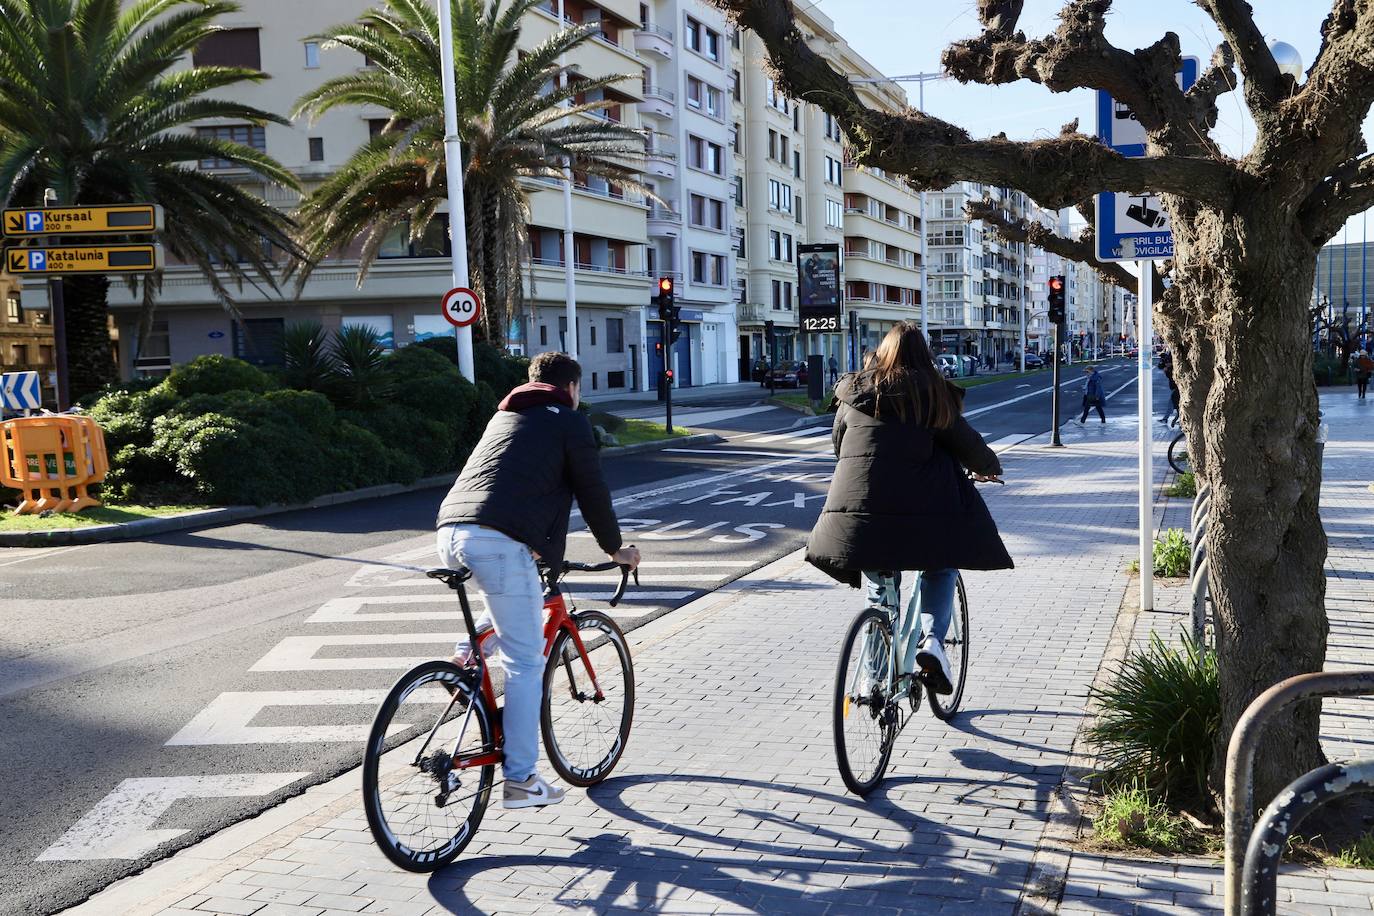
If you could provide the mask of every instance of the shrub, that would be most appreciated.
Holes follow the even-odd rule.
[[[320,322],[302,322],[286,326],[282,340],[282,355],[284,368],[281,373],[282,382],[292,388],[328,393],[336,389],[339,379],[339,365],[328,344],[328,336]]]
[[[182,398],[197,394],[221,394],[228,391],[239,390],[254,392],[264,392],[276,385],[266,373],[245,362],[221,355],[215,354],[198,356],[190,362],[175,368],[158,388],[163,388],[170,394]]]
[[[336,332],[331,345],[330,353],[336,362],[339,379],[337,401],[347,406],[366,407],[386,400],[392,392],[393,383],[386,369],[387,356],[381,344],[380,333],[368,326],[349,325]]]
[[[484,341],[474,341],[474,368],[477,381],[488,383],[499,400],[512,389],[527,382],[529,358],[515,356]],[[456,340],[451,336],[445,335],[417,343],[412,347],[438,353],[456,368],[457,364]]]
[[[1154,633],[1145,652],[1133,653],[1120,663],[1108,686],[1091,694],[1099,708],[1097,720],[1086,734],[1087,741],[1096,748],[1109,788],[1140,787],[1163,801],[1207,801],[1207,780],[1221,721],[1221,706],[1215,653],[1184,634],[1181,649],[1168,646]]]
[[[1095,836],[1108,846],[1144,848],[1163,853],[1180,853],[1194,851],[1200,844],[1200,838],[1196,829],[1181,817],[1172,813],[1163,803],[1153,798],[1146,789],[1137,784],[1108,793],[1102,809],[1093,823]]]
[[[1181,529],[1168,529],[1161,538],[1156,538],[1153,545],[1153,572],[1156,577],[1180,577],[1188,575],[1191,565],[1191,544],[1185,532]]]

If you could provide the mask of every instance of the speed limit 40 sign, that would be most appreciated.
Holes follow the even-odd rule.
[[[466,327],[471,325],[479,319],[481,312],[481,302],[477,294],[469,288],[459,287],[451,290],[443,297],[441,310],[443,316],[448,322],[456,327]]]

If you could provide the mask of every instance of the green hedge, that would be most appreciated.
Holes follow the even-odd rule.
[[[103,492],[118,501],[191,500],[223,504],[299,503],[327,493],[390,482],[409,483],[421,476],[456,470],[470,453],[502,395],[524,380],[522,361],[506,358],[492,348],[483,357],[490,380],[473,385],[458,373],[456,363],[432,349],[412,345],[384,357],[379,382],[390,390],[388,397],[365,403],[344,393],[297,390],[245,362],[218,355],[197,357],[151,388],[139,384],[104,394],[89,411],[104,428],[112,465]]]

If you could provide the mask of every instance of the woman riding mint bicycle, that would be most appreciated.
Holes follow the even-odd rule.
[[[838,461],[825,505],[809,540],[806,560],[836,579],[855,587],[867,579],[869,603],[897,616],[894,655],[901,691],[915,691],[915,677],[936,695],[949,695],[955,687],[945,649],[962,569],[1008,569],[1013,565],[983,500],[961,467],[969,469],[977,480],[999,480],[1002,470],[996,455],[962,416],[962,390],[941,377],[917,323],[905,320],[892,328],[864,370],[841,378],[835,391],[836,413],[832,437]],[[905,615],[895,608],[902,570],[920,570]],[[842,772],[851,788],[874,785],[882,770],[866,779],[847,772],[844,746],[839,747]],[[845,741],[837,720],[837,743]],[[872,617],[866,611],[855,625]],[[847,713],[855,705],[840,703]]]

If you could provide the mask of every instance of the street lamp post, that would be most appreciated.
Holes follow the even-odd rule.
[[[457,112],[451,0],[437,0],[440,25],[441,82],[443,87],[445,128],[445,162],[449,208],[449,232],[451,239],[452,283],[454,287],[469,287],[465,212],[463,194],[463,171]],[[470,381],[475,381],[472,327],[455,328],[456,346],[460,373]]]
[[[567,329],[564,342],[564,350],[575,361],[578,357],[578,332],[576,318],[575,241],[573,226],[572,197],[573,176],[570,157],[565,156],[563,169],[564,179],[562,188],[564,211],[563,255],[565,278],[565,310]],[[562,86],[566,90],[570,81],[566,63],[566,55],[560,55],[558,63],[561,71]],[[565,8],[564,0],[558,0],[559,29],[566,27]],[[572,99],[565,99],[564,107],[571,107]]]

